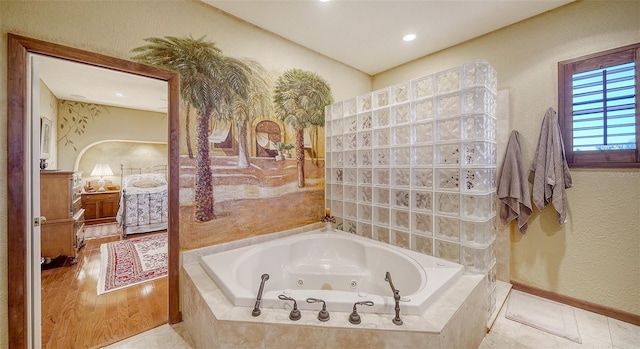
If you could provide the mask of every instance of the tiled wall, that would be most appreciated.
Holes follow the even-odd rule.
[[[326,185],[325,192],[326,206],[336,218],[337,228],[462,264],[470,273],[488,273],[490,293],[495,285],[495,254],[493,246],[496,235],[494,226],[496,179],[496,108],[497,78],[495,70],[485,61],[472,61],[458,67],[395,85],[328,106],[325,111],[326,123]],[[490,310],[495,301],[490,297]]]

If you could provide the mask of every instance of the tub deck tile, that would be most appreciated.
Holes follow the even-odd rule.
[[[253,317],[249,308],[233,307],[198,263],[183,265],[184,276],[183,291],[184,299],[183,314],[197,348],[211,348],[212,343],[221,348],[238,346],[256,348],[325,347],[344,347],[350,343],[357,343],[356,347],[370,347],[393,348],[416,347],[443,348],[456,343],[464,346],[485,335],[486,305],[481,304],[486,297],[486,287],[482,275],[463,275],[438,297],[438,301],[428,307],[422,315],[400,315],[404,322],[403,326],[396,326],[391,321],[395,314],[377,314],[361,313],[363,324],[355,325],[348,322],[349,312],[330,312],[332,319],[325,323],[317,320],[317,311],[301,310],[302,320],[293,323],[288,317],[290,308],[280,309],[263,309],[260,317]],[[465,321],[479,317],[481,321],[470,328]]]

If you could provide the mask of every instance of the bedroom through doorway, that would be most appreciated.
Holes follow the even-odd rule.
[[[16,228],[8,231],[8,279],[10,284],[28,286],[8,288],[8,296],[13,315],[9,320],[9,344],[18,348],[34,346],[51,347],[74,347],[81,341],[91,348],[115,342],[163,323],[180,322],[178,286],[178,162],[178,77],[176,73],[119,59],[16,35],[9,34],[8,97],[11,101],[8,110],[8,169],[8,180],[15,184],[7,192],[12,203],[8,210],[8,224]],[[105,245],[100,239],[122,240],[120,235],[86,241],[84,247],[77,246],[76,264],[70,263],[46,270],[41,270],[39,251],[40,223],[46,221],[40,217],[39,201],[29,199],[40,195],[39,180],[32,178],[40,174],[36,159],[41,155],[16,137],[24,134],[33,135],[32,115],[28,114],[30,100],[29,92],[34,84],[26,82],[30,56],[39,54],[132,76],[156,79],[165,83],[164,94],[168,109],[163,120],[167,145],[168,220],[165,232],[146,232],[124,240],[144,239],[151,235],[166,234],[168,276],[160,279],[164,286],[154,281],[140,285],[139,294],[147,299],[147,303],[135,298],[134,288],[128,287],[101,294],[91,284],[99,272],[95,257],[99,245]],[[60,307],[53,310],[61,315],[58,321],[47,323],[44,317],[50,309],[55,308],[54,303]],[[148,308],[152,314],[146,315],[140,311],[140,307]],[[46,343],[41,342],[46,332],[52,333]],[[151,293],[163,294],[153,300],[147,296]],[[62,324],[58,332],[50,327]],[[120,328],[130,328],[132,332],[124,333]],[[17,170],[21,168],[28,169],[26,173]],[[57,282],[56,288],[47,288]],[[162,319],[160,323],[154,323],[155,319]],[[97,341],[92,342],[86,337],[91,337]],[[105,318],[96,317],[100,312]]]
[[[107,345],[164,324],[168,320],[167,243],[168,203],[167,179],[168,155],[167,146],[167,83],[133,75],[47,57],[37,57],[39,62],[41,116],[53,118],[53,150],[46,172],[60,170],[72,171],[79,186],[80,198],[78,215],[84,216],[75,226],[80,226],[71,263],[63,263],[65,256],[44,256],[41,272],[41,294],[42,348],[72,347],[93,347]],[[46,221],[42,223],[41,254],[52,251],[47,245],[51,243]],[[49,190],[45,186],[41,172],[41,190]],[[41,204],[45,205],[46,197],[41,196]]]

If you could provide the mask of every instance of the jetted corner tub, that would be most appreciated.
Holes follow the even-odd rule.
[[[435,298],[463,273],[462,265],[337,230],[330,232],[316,230],[258,244],[201,257],[201,265],[235,307],[254,308],[262,274],[267,273],[269,277],[264,286],[261,308],[285,308],[285,304],[290,307],[292,302],[279,300],[278,295],[283,294],[296,300],[300,309],[320,309],[319,304],[308,304],[305,300],[310,297],[324,299],[329,311],[351,312],[356,301],[372,301],[376,304],[371,307],[359,307],[358,312],[393,313],[395,304],[391,287],[385,279],[386,271],[390,272],[394,286],[401,292],[401,314],[421,315]]]

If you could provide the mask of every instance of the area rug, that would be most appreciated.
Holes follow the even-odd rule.
[[[153,235],[137,238],[102,244],[100,247],[101,258],[100,273],[97,292],[98,295],[162,277],[167,275],[168,263],[168,237],[167,233],[159,233]]]
[[[519,291],[512,290],[510,294],[505,317],[507,318],[546,332],[581,344],[582,341],[574,311],[572,307]]]

